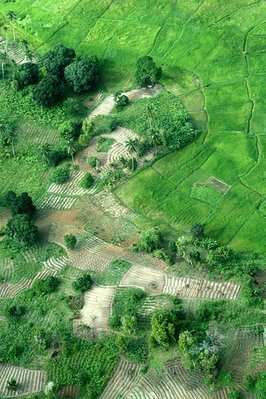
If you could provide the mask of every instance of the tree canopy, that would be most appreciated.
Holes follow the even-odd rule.
[[[65,47],[63,44],[59,44],[42,56],[40,60],[40,65],[44,67],[47,73],[59,77],[63,77],[64,73],[64,69],[75,59],[75,52],[73,49]]]
[[[6,235],[10,238],[16,243],[22,246],[30,246],[35,244],[38,240],[39,235],[37,226],[31,221],[28,215],[24,214],[19,214],[14,216],[7,222],[6,231]]]
[[[65,68],[64,76],[68,84],[73,88],[74,92],[78,93],[90,90],[94,88],[97,84],[99,79],[99,65],[98,61],[96,57],[90,57],[85,60],[77,61],[72,62],[70,65]]]
[[[44,106],[49,107],[55,104],[61,99],[62,99],[64,91],[64,86],[61,80],[59,80],[57,76],[49,75],[48,75],[36,85],[33,90],[33,98],[39,105],[43,105]]]
[[[141,86],[147,87],[148,86],[152,86],[161,78],[162,70],[161,68],[158,68],[152,58],[153,57],[147,56],[143,56],[145,57],[140,57],[137,62],[137,66],[135,78],[136,78],[136,83]]]

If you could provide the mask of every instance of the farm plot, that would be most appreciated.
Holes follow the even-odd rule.
[[[116,218],[125,217],[132,219],[136,217],[138,215],[136,215],[127,208],[121,203],[118,200],[112,192],[108,191],[102,191],[97,194],[94,197],[93,201],[96,201],[99,206],[112,216]]]
[[[87,190],[80,187],[80,182],[84,174],[82,171],[78,171],[80,172],[72,172],[70,178],[66,183],[60,184],[52,183],[48,189],[48,193],[59,194],[66,196],[78,196],[86,194],[88,194],[94,190]]]
[[[135,101],[140,99],[153,97],[157,96],[160,92],[161,90],[161,86],[157,84],[151,88],[143,88],[135,89],[125,92],[121,93],[128,97],[129,101]]]
[[[127,399],[174,399],[178,398],[187,399],[209,399],[212,395],[209,389],[204,382],[204,377],[199,372],[185,370],[179,358],[166,362],[166,369],[162,372],[158,372],[155,370],[150,369],[147,374],[141,377],[138,382],[133,388],[129,394],[124,396]],[[216,396],[215,399],[225,399],[227,395],[222,396]]]
[[[133,265],[123,277],[120,283],[120,287],[127,286],[133,286],[141,288],[148,291],[161,292],[163,289],[165,282],[164,278],[164,274],[162,270],[157,270],[146,267],[139,265]]]
[[[132,156],[129,152],[126,147],[126,141],[130,138],[136,138],[137,136],[134,132],[126,128],[120,127],[119,126],[116,130],[111,133],[107,135],[103,135],[100,137],[106,137],[114,139],[116,141],[112,146],[108,152],[107,155],[107,160],[106,165],[102,166],[102,170],[105,170],[109,168],[112,164],[116,162],[122,157],[126,158],[130,158]]]
[[[95,272],[103,271],[107,268],[112,261],[114,259],[123,257],[123,249],[107,243],[95,236],[91,236],[89,237],[81,237],[75,250],[70,252],[69,253],[69,260],[71,264],[75,267],[79,269],[97,271]]]
[[[38,208],[41,209],[52,209],[67,210],[71,208],[74,204],[76,202],[76,198],[70,197],[65,197],[57,195],[46,195],[38,204]]]
[[[166,282],[162,292],[172,295],[178,295],[182,297],[188,298],[211,299],[229,299],[236,300],[240,291],[240,286],[231,282],[218,282],[210,281],[202,279],[193,279],[188,277],[184,277],[170,276],[166,275]]]
[[[32,370],[24,368],[18,367],[13,366],[5,364],[0,364],[0,394],[6,397],[12,397],[24,395],[32,393],[39,392],[43,389],[46,377],[45,372],[40,370]],[[7,382],[12,379],[14,379],[18,382],[19,386],[17,391],[11,391],[6,388]]]
[[[12,276],[14,272],[14,265],[12,259],[11,259],[8,257],[3,257],[5,258],[0,258],[0,281],[8,281]]]
[[[229,371],[233,373],[233,382],[236,384],[243,384],[243,377],[247,374],[252,373],[254,370],[253,366],[251,366],[250,362],[253,356],[257,356],[258,349],[263,347],[264,344],[263,339],[263,334],[260,332],[253,329],[246,328],[242,328],[236,331],[229,333],[227,340],[227,344],[223,352],[222,359],[222,371],[226,373]]]
[[[112,378],[107,385],[103,393],[100,397],[100,399],[108,399],[121,397],[126,398],[127,396],[139,381],[141,377],[140,370],[140,366],[125,360],[121,360]]]
[[[67,260],[65,257],[57,258],[51,257],[45,262],[43,262],[44,265],[41,271],[37,273],[37,275],[32,279],[23,278],[16,283],[6,283],[0,284],[0,298],[10,298],[15,296],[25,289],[31,288],[35,280],[39,279],[43,279],[49,275],[54,276],[67,264]]]
[[[97,116],[101,115],[105,116],[109,115],[112,111],[115,105],[115,100],[113,95],[110,95],[103,100],[90,114],[88,118],[90,120]]]
[[[54,128],[48,125],[42,126],[37,124],[32,121],[26,121],[22,121],[19,125],[17,129],[17,133],[18,139],[16,144],[18,148],[22,148],[29,145],[33,144],[40,145],[47,143],[52,144],[56,144],[59,140],[60,136],[58,131]]]
[[[108,322],[111,312],[112,303],[115,293],[115,287],[102,287],[94,286],[90,291],[85,294],[85,303],[84,307],[80,310],[81,319],[82,323],[88,326],[92,329],[97,331],[97,333],[102,331],[106,331],[109,329]]]

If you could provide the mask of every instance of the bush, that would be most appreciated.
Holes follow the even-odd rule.
[[[203,237],[204,235],[204,226],[201,224],[196,224],[198,223],[194,224],[193,224],[191,228],[191,233],[193,237],[193,238],[197,238],[199,239]]]
[[[241,399],[241,393],[239,391],[235,390],[230,390],[228,394],[228,399]]]
[[[94,168],[98,167],[100,163],[99,159],[97,157],[93,156],[89,157],[87,159],[88,166],[89,165]]]
[[[7,318],[13,320],[13,321],[17,321],[26,314],[26,310],[27,310],[25,306],[21,305],[13,305],[6,310],[6,314]]]
[[[63,166],[56,168],[53,172],[51,177],[51,181],[54,183],[61,184],[65,183],[69,178],[70,176],[70,170],[68,166]]]
[[[17,244],[21,246],[27,247],[33,245],[37,242],[39,238],[38,229],[33,223],[30,219],[28,215],[24,214],[19,214],[13,216],[8,222],[6,228],[6,235],[10,238]]]
[[[36,280],[33,285],[33,289],[39,296],[40,294],[45,295],[50,294],[56,291],[57,290],[60,283],[60,280],[56,277],[52,276],[48,276],[41,280]]]
[[[39,74],[38,65],[30,62],[28,62],[18,66],[15,76],[15,79],[17,83],[19,89],[21,89],[27,86],[38,83],[39,78]]]
[[[125,95],[118,95],[116,99],[116,109],[119,111],[123,109],[123,108],[129,104],[129,100],[127,96]]]
[[[146,251],[144,252],[150,253],[160,248],[162,244],[162,235],[160,231],[155,229],[152,229],[141,233],[140,242],[137,244],[136,249],[142,251]]]
[[[88,189],[92,187],[94,183],[94,177],[88,172],[86,172],[82,178],[80,182],[80,186],[84,189]]]
[[[66,245],[67,248],[71,250],[72,250],[76,247],[77,241],[77,239],[75,235],[71,234],[67,235],[64,236],[64,241]]]
[[[72,287],[76,290],[82,293],[83,293],[90,289],[93,283],[93,281],[90,275],[91,274],[85,273],[79,277],[73,282]]]

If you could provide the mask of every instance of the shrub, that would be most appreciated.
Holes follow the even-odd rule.
[[[52,276],[48,276],[41,280],[36,280],[33,285],[33,288],[35,292],[39,295],[40,294],[45,295],[50,294],[56,291],[60,283],[60,280],[56,277]]]
[[[77,241],[77,239],[75,235],[71,234],[67,235],[64,236],[64,241],[66,245],[67,248],[71,250],[72,250],[76,247]]]
[[[13,377],[12,379],[7,381],[7,386],[6,386],[8,390],[10,390],[14,391],[18,390],[19,386],[19,384]]]
[[[98,158],[94,156],[89,157],[87,158],[87,162],[90,166],[94,168],[98,167],[100,162]]]
[[[123,109],[123,108],[129,104],[129,100],[127,96],[125,95],[118,95],[116,98],[116,109],[119,111]]]
[[[80,186],[84,189],[88,189],[92,187],[94,183],[94,177],[88,172],[86,172],[82,178],[80,182]]]
[[[228,394],[228,399],[241,399],[241,393],[239,391],[235,390],[230,390]]]
[[[13,305],[6,310],[6,314],[7,318],[12,320],[17,321],[26,314],[26,310],[27,310],[25,306],[21,305]]]
[[[51,181],[54,183],[61,184],[65,183],[69,178],[70,176],[70,171],[69,167],[64,165],[59,167],[54,170],[51,177]]]
[[[162,235],[160,231],[155,229],[152,229],[141,233],[140,241],[137,245],[136,249],[150,253],[159,248],[162,244]]]
[[[30,62],[28,62],[18,66],[15,76],[15,79],[17,83],[19,89],[21,89],[27,86],[38,83],[39,78],[39,74],[38,65]]]
[[[191,228],[191,233],[194,239],[195,238],[202,238],[204,235],[204,226],[201,224],[195,223],[197,224],[193,224]]]
[[[82,293],[83,293],[90,289],[93,283],[93,281],[89,273],[84,273],[73,282],[72,287],[76,290]]]

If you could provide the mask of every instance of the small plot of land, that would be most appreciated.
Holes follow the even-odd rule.
[[[114,398],[121,397],[125,398],[139,381],[141,377],[140,370],[140,366],[125,360],[121,360],[112,378],[109,382],[100,398],[101,399],[109,399]]]
[[[99,115],[103,115],[105,116],[109,115],[112,111],[115,105],[115,100],[113,95],[106,97],[90,114],[88,119],[90,120]]]
[[[50,185],[48,189],[48,193],[59,194],[67,196],[78,196],[83,195],[88,193],[88,190],[84,189],[80,187],[80,182],[84,174],[84,173],[80,171],[81,172],[72,172],[70,177],[68,181],[67,182],[62,184],[58,184],[54,183]]]
[[[90,291],[85,294],[85,303],[84,307],[80,310],[81,319],[82,323],[88,326],[92,329],[94,329],[98,332],[108,330],[108,321],[111,313],[111,309],[112,303],[115,293],[115,287],[102,287],[94,286]]]
[[[69,197],[65,197],[54,195],[46,195],[41,201],[38,205],[39,209],[60,209],[64,210],[71,209],[71,208],[74,204],[76,202],[76,198]]]
[[[164,275],[163,271],[149,268],[139,265],[133,265],[126,274],[125,274],[120,283],[120,286],[133,286],[140,287],[146,290],[151,291],[162,291],[165,283],[164,279]]]
[[[0,364],[0,394],[6,397],[11,397],[25,395],[30,393],[39,392],[43,389],[46,376],[44,372],[39,370],[30,370],[25,368],[17,367],[12,366],[4,364]],[[7,382],[12,379],[15,379],[19,384],[18,391],[11,391],[6,388]]]
[[[209,389],[204,382],[204,377],[199,372],[187,370],[183,367],[180,358],[167,362],[165,371],[160,373],[151,369],[145,374],[141,376],[139,367],[127,361],[121,361],[114,375],[108,384],[101,398],[102,399],[122,397],[126,399],[174,399],[178,398],[187,399],[210,399],[212,395]],[[227,390],[221,390],[213,397],[216,399],[227,399]]]
[[[15,296],[25,289],[31,288],[35,280],[40,279],[44,279],[47,275],[55,276],[67,263],[67,258],[63,257],[61,258],[57,258],[51,257],[45,262],[43,262],[43,267],[41,271],[32,279],[23,278],[16,283],[6,283],[0,284],[0,298],[10,298]]]
[[[166,277],[166,282],[164,287],[163,292],[172,295],[178,295],[182,297],[188,298],[215,299],[229,299],[236,300],[240,291],[240,286],[236,284],[229,282],[218,282],[210,281],[202,279],[192,279],[188,277],[167,276]]]

